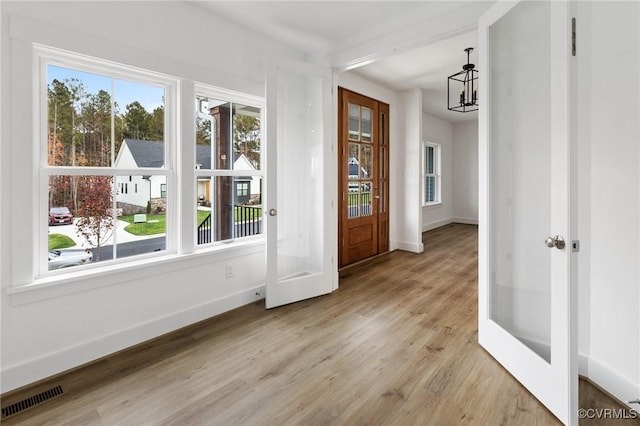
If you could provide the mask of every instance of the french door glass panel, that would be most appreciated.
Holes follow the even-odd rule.
[[[546,360],[550,362],[550,316],[551,250],[544,245],[541,238],[550,228],[551,205],[550,192],[550,27],[550,4],[543,2],[522,2],[490,28],[490,54],[492,101],[491,131],[492,139],[490,156],[492,193],[490,209],[492,213],[491,220],[491,318]]]
[[[278,115],[278,177],[278,214],[277,218],[278,236],[278,279],[286,278],[316,273],[322,271],[323,211],[323,165],[322,102],[322,78],[302,75],[280,69],[278,77],[279,90]]]
[[[271,69],[267,81],[267,207],[265,211],[267,222],[267,268],[266,307],[270,308],[333,292],[334,277],[332,270],[331,249],[336,233],[331,221],[330,192],[337,184],[329,166],[331,123],[331,70],[319,69],[308,64],[293,63]]]

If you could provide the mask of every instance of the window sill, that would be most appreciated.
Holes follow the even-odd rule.
[[[169,272],[197,267],[203,263],[219,262],[259,252],[264,251],[264,238],[235,242],[231,246],[223,244],[218,245],[189,254],[171,254],[149,258],[87,270],[74,271],[66,274],[44,277],[36,279],[30,284],[6,288],[6,293],[10,298],[11,305],[17,306],[112,285],[120,284],[165,274]]]

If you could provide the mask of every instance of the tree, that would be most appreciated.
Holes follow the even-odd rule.
[[[104,167],[111,165],[111,155],[112,151],[111,142],[111,96],[106,90],[100,90],[95,94],[88,94],[85,99],[82,106],[83,140],[83,151],[87,158],[87,165],[91,166]]]
[[[155,108],[151,114],[149,120],[150,124],[149,135],[148,134],[149,140],[160,141],[164,141],[164,118],[165,112],[163,106],[158,106],[160,107]]]
[[[147,141],[151,133],[151,115],[146,110],[138,101],[134,101],[126,106],[126,111],[123,117],[124,126],[123,135],[126,138],[138,139]]]
[[[240,152],[246,156],[255,168],[259,168],[260,160],[260,118],[251,116],[239,114],[234,114],[233,119],[233,128],[234,150],[236,152]]]
[[[70,90],[64,82],[54,79],[48,87],[48,104],[49,142],[50,161],[54,161],[53,163],[49,162],[50,165],[70,165],[65,161],[69,161],[68,150],[71,145],[73,132],[71,115],[73,107],[72,94]],[[60,152],[61,149],[66,152]]]
[[[201,145],[211,145],[211,119],[205,119],[198,117],[196,119],[196,144]]]
[[[96,262],[99,258],[99,250],[112,235],[114,227],[114,220],[112,212],[113,202],[112,177],[106,176],[82,176],[77,179],[80,204],[79,202],[77,213],[78,218],[76,224],[78,235],[84,238],[92,248],[98,248],[94,254]]]

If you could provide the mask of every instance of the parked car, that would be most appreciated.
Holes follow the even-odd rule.
[[[91,263],[93,259],[93,255],[90,249],[82,250],[75,249],[73,250],[48,250],[48,269],[51,270],[81,265]]]
[[[73,224],[73,215],[67,207],[51,207],[49,211],[49,225],[66,224]]]

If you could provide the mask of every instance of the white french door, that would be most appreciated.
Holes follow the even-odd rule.
[[[267,176],[265,219],[266,217],[267,255],[266,306],[270,308],[329,293],[337,286],[337,271],[333,261],[336,246],[335,209],[331,196],[337,186],[332,157],[332,73],[330,69],[319,68],[305,63],[288,63],[269,68],[267,79]]]
[[[479,118],[480,156],[479,239],[479,341],[482,346],[565,424],[577,424],[577,356],[571,272],[572,252],[571,204],[570,131],[571,78],[571,19],[568,2],[523,1],[496,4],[479,20],[480,84],[483,98]]]

